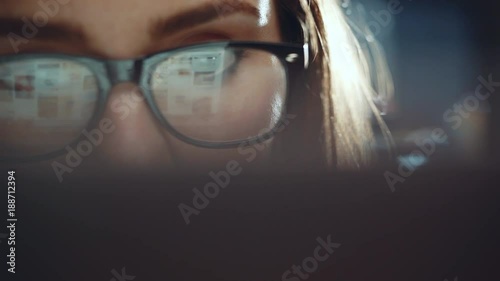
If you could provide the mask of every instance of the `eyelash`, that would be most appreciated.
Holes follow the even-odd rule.
[[[234,51],[235,60],[233,64],[224,71],[224,72],[225,77],[231,77],[235,75],[241,65],[242,61],[246,59],[250,56],[249,52],[245,50],[237,50],[239,51]]]

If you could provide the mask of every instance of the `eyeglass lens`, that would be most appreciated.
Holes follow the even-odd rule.
[[[193,140],[211,143],[218,142],[242,141],[269,132],[278,122],[285,107],[287,87],[287,75],[286,70],[279,58],[269,52],[245,48],[225,47],[200,47],[175,52],[152,67],[151,75],[147,86],[151,93],[160,118],[182,135]],[[63,148],[80,137],[95,113],[99,102],[99,85],[95,74],[85,65],[68,59],[44,58],[37,58],[0,63],[0,158],[25,157],[46,154]]]

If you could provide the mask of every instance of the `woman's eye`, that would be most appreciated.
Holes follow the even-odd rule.
[[[233,81],[237,81],[239,72],[249,56],[249,51],[242,48],[220,47],[214,48],[203,48],[195,50],[182,51],[157,65],[153,74],[153,87],[204,87],[229,85]]]
[[[248,58],[249,53],[247,50],[241,49],[236,49],[234,50],[229,50],[228,59],[226,59],[230,62],[225,66],[224,72],[225,76],[234,76],[237,72],[241,66],[244,61]]]

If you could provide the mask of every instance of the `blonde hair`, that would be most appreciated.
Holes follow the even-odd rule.
[[[312,52],[311,56],[313,68],[317,71],[321,90],[323,128],[324,152],[328,166],[344,169],[357,169],[369,166],[377,159],[373,149],[375,143],[372,122],[374,118],[379,125],[390,152],[393,143],[388,129],[383,120],[375,101],[381,101],[392,95],[393,91],[392,79],[381,48],[368,28],[361,28],[357,25],[358,30],[363,32],[370,48],[363,48],[353,31],[353,23],[346,17],[341,6],[341,0],[297,0],[287,1],[289,6],[304,22],[309,32],[309,41]]]

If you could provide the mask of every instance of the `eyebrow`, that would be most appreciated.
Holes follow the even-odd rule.
[[[36,29],[36,32],[29,28],[29,32],[33,32],[35,34],[30,38],[28,37],[22,32],[26,25],[27,24],[18,18],[0,18],[0,36],[8,36],[12,33],[25,39],[49,40],[62,41],[69,41],[81,43],[85,41],[86,38],[81,27],[73,24],[61,23],[52,23],[50,22],[44,26],[38,27],[31,22]]]
[[[157,38],[179,32],[183,30],[214,21],[218,19],[236,14],[245,14],[253,17],[260,18],[260,13],[258,8],[249,3],[244,0],[213,0],[194,8],[181,12],[174,16],[158,20],[154,22],[149,31],[152,38]],[[36,27],[37,31],[35,35],[31,38],[27,38],[22,31],[26,24],[20,18],[0,17],[0,36],[5,37],[12,33],[23,38],[28,39],[60,41],[68,41],[78,43],[84,43],[88,40],[81,26],[70,23],[60,22],[50,22],[46,25],[41,27]]]
[[[156,38],[167,35],[170,35],[180,31],[217,20],[218,19],[236,14],[245,14],[253,17],[260,18],[260,13],[258,8],[243,0],[217,0],[215,1],[211,1],[193,9],[179,13],[179,14],[169,18],[158,20],[152,27],[150,32],[152,37]]]

